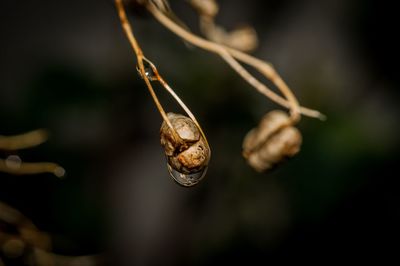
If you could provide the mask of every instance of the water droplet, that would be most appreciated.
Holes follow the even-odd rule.
[[[148,79],[152,81],[157,80],[156,74],[154,72],[152,68],[148,67],[149,68],[145,68],[145,73]]]
[[[200,170],[196,172],[188,174],[182,173],[173,168],[170,164],[167,163],[168,170],[172,178],[179,184],[186,187],[190,187],[195,185],[201,181],[205,175],[207,171],[208,167],[206,166],[204,167]]]
[[[22,161],[20,157],[17,155],[11,155],[7,157],[5,163],[8,168],[13,169],[19,169],[21,166]]]
[[[153,81],[158,80],[157,75],[154,71],[153,67],[147,62],[145,61],[143,61],[144,69],[145,74],[147,78],[151,81]],[[142,74],[139,67],[137,66],[136,68],[140,76],[143,78]]]

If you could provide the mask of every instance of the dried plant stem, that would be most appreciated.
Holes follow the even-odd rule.
[[[205,50],[218,54],[233,67],[235,71],[239,74],[261,93],[275,102],[287,108],[290,108],[293,120],[297,120],[299,117],[299,113],[311,117],[318,118],[322,120],[326,117],[318,111],[303,107],[300,107],[297,100],[291,91],[285,83],[270,64],[235,49],[209,41],[187,31],[171,20],[160,11],[157,8],[151,1],[148,1],[147,7],[148,9],[158,21],[174,33],[186,41]],[[241,61],[253,67],[273,82],[287,99],[287,100],[275,93],[249,73],[237,60]]]
[[[42,232],[40,232],[30,219],[29,219],[20,212],[7,204],[0,201],[0,221],[14,227],[17,234],[12,234],[19,237],[23,242],[35,247],[40,248],[46,250],[50,250],[51,246],[51,242],[49,236]],[[2,237],[0,243],[1,247],[7,239],[7,237]],[[8,232],[3,232],[0,228],[0,234],[4,236],[10,235]]]
[[[165,88],[194,122],[199,129],[202,135],[207,143],[207,139],[200,125],[197,120],[193,114],[190,110],[161,76],[153,63],[145,57],[135,37],[134,36],[132,28],[127,18],[126,12],[122,2],[122,0],[115,0],[115,2],[118,12],[122,26],[127,37],[136,55],[138,63],[138,69],[145,82],[154,101],[163,119],[171,129],[175,137],[178,141],[182,141],[178,134],[176,132],[171,123],[154,90],[146,73],[144,65],[144,60],[152,69],[153,75],[152,79],[157,80]]]
[[[162,77],[159,73],[156,67],[151,61],[146,58],[143,59],[148,63],[152,70],[153,74],[153,79],[158,81],[177,102],[181,107],[195,123],[196,125],[200,130],[205,139],[205,137],[197,120],[193,114],[187,106],[169,85]]]
[[[12,174],[21,175],[28,174],[51,173],[59,177],[63,177],[65,173],[64,168],[57,164],[48,162],[29,163],[21,162],[19,157],[14,155],[14,159],[9,158],[4,160],[5,159],[0,159],[0,172],[4,172]],[[42,129],[39,129],[22,134],[18,135],[10,136],[0,136],[0,150],[10,151],[14,151],[33,147],[41,144],[46,141],[48,137],[48,132]],[[17,159],[17,161],[13,160]]]
[[[28,132],[23,134],[11,136],[0,136],[0,150],[6,150],[11,151],[23,149],[32,147],[37,146],[41,144],[47,140],[48,134],[45,130],[41,129],[37,130],[36,130]]]
[[[0,160],[0,172],[3,172],[16,175],[36,174],[45,173],[51,173],[60,178],[64,176],[65,172],[64,168],[57,164],[49,162],[38,162],[32,163],[22,162],[17,166],[14,167],[7,164],[7,160],[1,159]]]
[[[14,208],[0,201],[0,223],[8,225],[5,227],[0,227],[0,251],[6,256],[15,259],[19,258],[25,261],[24,265],[46,266],[53,265],[67,265],[71,266],[78,265],[104,265],[102,255],[70,256],[59,255],[51,252],[51,239],[48,234],[39,230],[30,219]],[[12,229],[7,231],[7,228]]]
[[[138,68],[155,103],[163,119],[168,125],[172,129],[173,129],[172,125],[169,120],[157,96],[156,95],[154,90],[149,80],[146,75],[143,60],[146,60],[140,47],[135,37],[134,36],[132,28],[129,22],[123,5],[122,0],[115,0],[116,8],[117,8],[121,24],[128,39],[136,55],[137,59]]]
[[[202,129],[200,125],[195,117],[188,107],[186,105],[177,95],[174,91],[165,81],[160,75],[158,79],[163,86],[172,96],[193,121],[195,123],[204,139],[207,145],[208,146],[209,146],[207,138]]]

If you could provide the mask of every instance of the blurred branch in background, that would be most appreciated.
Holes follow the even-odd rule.
[[[46,233],[40,231],[33,223],[33,222],[17,210],[4,203],[0,202],[0,251],[7,259],[20,260],[26,265],[39,266],[73,266],[78,265],[83,266],[102,265],[101,258],[100,256],[64,256],[52,253],[51,251],[52,247],[50,236]]]
[[[5,160],[0,158],[0,171],[12,174],[19,175],[32,174],[47,173],[51,173],[58,177],[62,177],[66,174],[64,168],[59,165],[55,163],[45,162],[38,162],[32,163],[22,162],[21,158],[17,155],[9,155]],[[37,146],[47,141],[48,137],[48,132],[42,129],[31,131],[23,134],[11,136],[0,136],[0,150],[11,151],[15,151],[23,149],[30,148]]]
[[[1,136],[0,134],[0,150],[11,150],[11,151],[23,149],[30,148],[37,146],[45,142],[48,138],[48,132],[42,129],[37,129],[39,130],[36,130],[25,133],[19,135],[9,136]]]
[[[46,233],[40,231],[31,220],[26,217],[19,211],[0,201],[0,251],[6,258],[14,260],[20,259],[26,265],[42,266],[71,265],[69,266],[80,265],[84,266],[101,265],[99,256],[75,256],[77,257],[59,255],[51,252],[52,246],[50,236]],[[0,158],[0,171],[12,174],[20,175],[29,174],[51,173],[59,177],[63,177],[65,173],[64,168],[54,163],[45,162],[33,163],[25,163],[16,155],[10,155],[5,160]],[[0,136],[0,150],[11,151],[16,151],[21,149],[32,148],[45,142],[48,137],[47,131],[40,129],[19,135],[11,136]],[[5,264],[0,257],[0,265]]]

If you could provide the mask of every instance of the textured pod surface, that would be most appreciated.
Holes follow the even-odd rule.
[[[167,115],[175,131],[179,137],[178,138],[173,134],[173,130],[164,121],[160,130],[161,144],[164,148],[165,153],[167,157],[168,170],[175,181],[184,186],[192,186],[198,183],[205,175],[210,157],[210,149],[207,143],[201,134],[199,129],[191,119],[181,114],[168,113]]]
[[[243,155],[251,167],[260,172],[273,168],[273,167],[284,159],[293,156],[299,152],[302,140],[301,134],[298,129],[290,125],[290,120],[286,113],[279,111],[271,111],[263,117],[258,127],[251,130],[246,136],[243,143]]]

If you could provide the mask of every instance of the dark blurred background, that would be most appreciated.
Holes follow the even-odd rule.
[[[112,0],[62,1],[1,1],[0,6],[0,135],[10,135],[46,127],[51,133],[50,141],[38,147],[17,153],[25,161],[56,161],[67,170],[66,179],[60,180],[50,175],[20,176],[0,173],[0,200],[20,210],[40,228],[52,236],[54,253],[66,255],[105,254],[111,265],[209,265],[260,260],[260,264],[289,260],[325,262],[335,258],[387,258],[398,255],[400,213],[397,170],[399,157],[398,88],[399,83],[398,66],[399,43],[396,37],[396,8],[385,1],[372,0],[236,1],[219,1],[221,9],[217,22],[229,29],[241,24],[250,24],[258,31],[260,44],[254,55],[272,63],[291,87],[303,105],[318,109],[327,115],[328,120],[324,122],[304,117],[299,125],[304,139],[301,153],[271,173],[258,174],[249,167],[241,156],[241,143],[246,132],[257,124],[263,114],[278,107],[255,91],[216,56],[187,46],[148,15],[130,17],[136,35],[148,58],[157,64],[159,70],[196,115],[208,137],[213,154],[207,177],[201,184],[189,190],[176,185],[169,176],[159,139],[160,118],[143,82],[136,73],[134,55],[121,29]],[[171,1],[175,12],[197,33],[196,13],[183,1]],[[160,88],[159,95],[169,112],[181,110]]]

